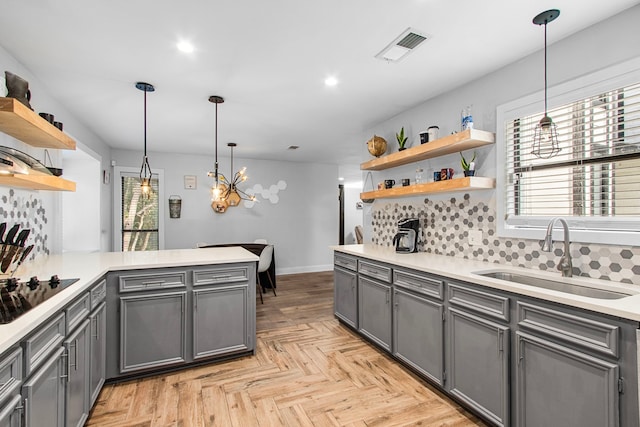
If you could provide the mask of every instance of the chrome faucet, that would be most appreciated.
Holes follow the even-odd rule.
[[[541,250],[548,252],[552,252],[552,232],[556,222],[560,222],[562,224],[564,233],[564,252],[558,264],[557,269],[561,272],[563,277],[572,277],[572,262],[570,252],[569,229],[568,225],[565,219],[558,217],[551,220],[548,226],[545,238],[541,246]]]

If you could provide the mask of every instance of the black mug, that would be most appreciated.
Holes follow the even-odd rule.
[[[409,186],[410,184],[410,179],[406,178],[404,179],[402,179],[402,186]]]
[[[385,183],[385,188],[388,189],[392,188],[395,184],[395,180],[391,179],[388,179],[384,181]]]

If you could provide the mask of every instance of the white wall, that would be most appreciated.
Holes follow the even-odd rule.
[[[431,125],[439,125],[441,137],[459,129],[460,111],[466,105],[473,104],[474,128],[496,132],[496,108],[500,105],[533,93],[543,93],[543,49],[511,64],[459,88],[427,101],[363,132],[357,143],[362,145],[362,160],[372,159],[362,142],[368,140],[374,133],[384,137],[389,144],[388,152],[398,151],[394,134],[403,126],[413,144],[419,144],[418,132]],[[640,20],[640,5],[631,8],[613,17],[572,35],[548,47],[548,71],[549,93],[553,93],[553,86],[624,61],[640,56],[640,32],[637,25]],[[458,177],[462,173],[458,153],[405,166],[373,173],[375,183],[388,178],[398,179],[414,177],[416,167],[423,167],[426,181],[433,180],[433,171],[446,167],[454,167]],[[496,177],[495,147],[477,149],[476,175]],[[365,208],[365,235],[371,232],[371,219]],[[493,199],[493,190],[477,194],[488,199]],[[451,197],[446,195],[429,195],[429,199],[441,199]],[[375,205],[386,205],[389,200],[376,200]],[[401,198],[393,202],[403,202]]]
[[[225,214],[217,214],[210,207],[210,188],[212,180],[207,177],[207,172],[213,169],[213,155],[200,156],[149,152],[149,161],[152,168],[164,169],[165,199],[161,202],[165,212],[165,249],[192,248],[199,242],[216,243],[228,243],[251,242],[258,238],[264,238],[275,245],[276,263],[278,274],[328,270],[332,269],[332,254],[327,247],[338,243],[338,167],[334,165],[270,161],[238,158],[237,153],[242,150],[239,144],[234,161],[235,170],[247,165],[248,181],[239,187],[246,190],[258,183],[267,188],[283,179],[287,184],[287,189],[278,192],[279,201],[275,204],[258,196],[260,202],[250,209],[243,206],[228,209]],[[119,166],[139,166],[143,158],[140,151],[113,150],[113,158]],[[168,197],[178,195],[182,200],[181,219],[170,219]],[[197,189],[184,189],[184,175],[195,175],[197,179]],[[225,175],[229,175],[230,163],[228,157],[219,157],[220,169]]]
[[[4,70],[12,72],[27,80],[32,94],[31,104],[36,112],[46,112],[53,113],[57,121],[64,122],[64,130],[77,140],[89,148],[93,154],[101,163],[100,168],[109,170],[110,154],[110,148],[83,123],[77,120],[73,114],[64,106],[48,95],[46,83],[46,76],[35,76],[0,46],[0,96],[4,96],[6,92],[4,77]],[[62,251],[62,197],[60,192],[36,191],[15,189],[11,197],[17,201],[38,200],[46,212],[46,223],[37,225],[42,227],[41,234],[48,237],[42,245],[37,245],[42,249],[37,253],[58,253]],[[99,200],[101,209],[99,218],[100,250],[111,250],[111,195],[110,188],[102,184],[99,189]],[[3,133],[0,133],[0,145],[13,147],[29,154],[41,161],[44,161],[44,150],[27,145]],[[65,168],[59,150],[49,150],[55,166]],[[0,187],[0,195],[9,197],[11,189],[7,187]],[[13,222],[16,218],[0,218],[1,221]],[[79,205],[76,209],[81,210],[83,205]]]

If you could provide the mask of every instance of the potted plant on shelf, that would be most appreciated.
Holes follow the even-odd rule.
[[[475,174],[475,163],[474,161],[476,157],[476,153],[474,150],[473,156],[469,162],[465,159],[464,155],[460,151],[461,161],[461,165],[464,171],[464,176],[474,176]]]
[[[405,136],[404,127],[402,127],[400,133],[396,133],[396,138],[399,145],[399,151],[403,151],[407,147],[405,145],[407,141],[408,138]]]

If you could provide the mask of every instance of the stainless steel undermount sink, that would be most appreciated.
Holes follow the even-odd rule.
[[[502,280],[567,293],[587,297],[601,299],[621,299],[638,293],[625,290],[617,290],[603,289],[571,283],[567,283],[550,279],[533,276],[507,271],[501,271],[491,270],[493,271],[477,272],[472,273],[480,276]]]

